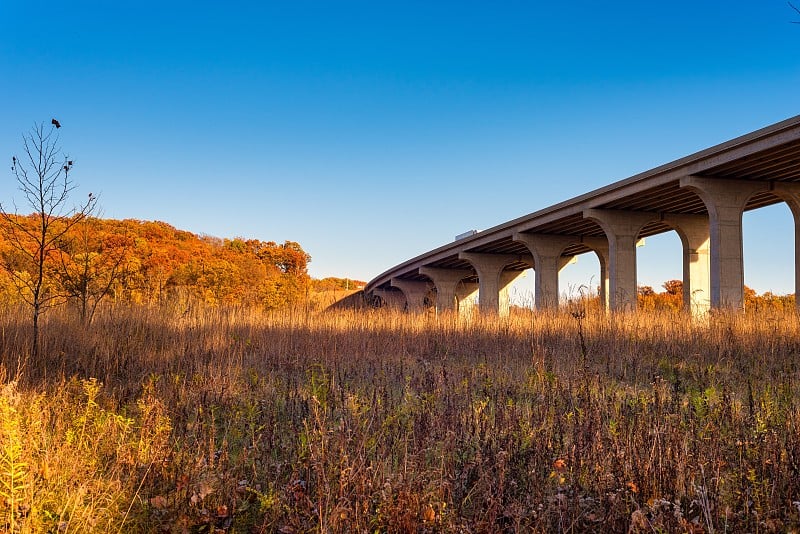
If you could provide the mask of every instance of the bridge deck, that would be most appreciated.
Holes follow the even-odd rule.
[[[417,271],[422,266],[474,270],[469,262],[459,259],[459,252],[477,252],[527,255],[528,251],[523,243],[513,241],[514,232],[522,232],[589,237],[604,237],[604,232],[595,221],[583,218],[583,210],[594,208],[639,211],[656,213],[707,214],[706,206],[695,192],[680,187],[681,177],[698,176],[724,180],[744,180],[766,182],[800,182],[800,115],[731,140],[566,201],[501,224],[468,237],[427,252],[389,269],[368,283],[366,291],[390,287],[391,279],[428,280]],[[750,210],[781,202],[775,195],[765,192],[752,195],[744,209]],[[655,222],[645,226],[640,233],[641,238],[669,231],[669,226]],[[590,251],[588,247],[577,243],[564,250],[563,255],[570,256]],[[522,260],[508,265],[510,270],[522,270],[531,266]]]

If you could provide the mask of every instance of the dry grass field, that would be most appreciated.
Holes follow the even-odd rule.
[[[795,314],[719,315],[695,323],[677,314],[612,316],[597,313],[517,314],[510,318],[461,321],[451,317],[413,316],[383,311],[311,313],[301,311],[263,314],[241,309],[172,310],[168,308],[113,308],[100,312],[91,327],[84,328],[59,309],[44,316],[41,360],[30,360],[27,310],[0,309],[0,532],[367,532],[787,532],[800,530],[800,322]]]

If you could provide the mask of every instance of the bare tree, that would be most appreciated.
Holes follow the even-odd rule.
[[[29,133],[23,135],[23,158],[12,157],[12,172],[29,208],[34,211],[29,217],[19,216],[16,203],[12,213],[0,202],[0,217],[2,221],[2,235],[11,250],[2,256],[2,264],[16,284],[21,297],[32,309],[32,353],[34,357],[39,357],[39,317],[47,309],[63,302],[63,295],[54,287],[51,271],[59,241],[72,227],[91,215],[96,205],[96,198],[91,193],[81,205],[70,207],[67,202],[76,185],[68,178],[74,162],[63,154],[59,145],[59,137],[56,131],[62,125],[54,118],[49,128],[43,123],[35,124]]]
[[[800,9],[790,2],[788,2],[789,6],[795,11],[799,14],[800,14]],[[796,24],[800,24],[800,21],[792,21],[792,23]]]
[[[59,263],[57,269],[57,277],[68,298],[76,304],[81,322],[86,325],[90,324],[99,304],[111,292],[113,285],[123,279],[126,273],[126,255],[133,243],[128,235],[103,235],[99,229],[99,219],[92,215],[86,218],[59,242]]]

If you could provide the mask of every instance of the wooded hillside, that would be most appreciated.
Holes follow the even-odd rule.
[[[100,299],[138,303],[154,303],[177,298],[198,300],[208,304],[239,303],[273,309],[297,303],[305,297],[310,284],[307,266],[311,258],[298,243],[290,241],[282,243],[241,238],[227,239],[198,235],[177,229],[163,222],[87,218],[71,227],[47,253],[45,285],[54,302],[73,301],[88,314]],[[31,216],[17,216],[21,230],[10,231],[5,221],[2,235],[7,237],[0,242],[0,255],[7,268],[0,273],[0,301],[10,303],[25,298],[25,291],[20,291],[36,267],[30,249],[33,244],[24,228],[33,230],[37,220]]]

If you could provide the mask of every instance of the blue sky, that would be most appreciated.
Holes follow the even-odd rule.
[[[790,23],[800,18],[785,1],[562,2],[378,2],[49,2],[0,2],[0,158],[20,152],[21,135],[36,122],[59,118],[62,148],[75,160],[74,177],[83,192],[99,193],[105,217],[162,220],[182,229],[218,236],[298,241],[312,256],[311,275],[370,279],[391,266],[447,242],[466,229],[484,229],[800,113],[800,26]],[[792,231],[788,208],[781,206],[745,215],[746,283],[760,291],[792,292]],[[639,282],[655,286],[680,275],[679,241],[673,234],[649,240],[640,251]],[[586,256],[563,272],[562,287],[578,286],[597,275],[596,261]],[[0,177],[0,199],[18,198],[8,167]]]

